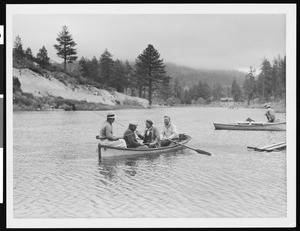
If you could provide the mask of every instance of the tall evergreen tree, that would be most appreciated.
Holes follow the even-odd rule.
[[[242,92],[239,85],[237,83],[236,78],[234,78],[232,84],[231,89],[231,93],[233,97],[234,101],[235,102],[236,102],[240,101],[242,96]]]
[[[88,60],[86,60],[83,56],[79,61],[78,63],[80,67],[79,69],[81,73],[82,76],[86,78],[88,77],[88,63],[87,65]]]
[[[218,101],[220,100],[220,98],[225,96],[224,92],[220,84],[218,83],[217,83],[213,85],[212,92],[213,100]]]
[[[94,81],[101,83],[100,71],[99,67],[99,63],[96,57],[94,55],[92,59],[92,60],[88,62],[88,78]]]
[[[280,97],[283,98],[285,103],[286,103],[286,55],[284,58],[279,61],[279,77],[280,93]]]
[[[203,98],[205,99],[206,103],[210,103],[211,99],[211,88],[209,84],[205,81],[203,83]]]
[[[166,75],[165,66],[163,62],[163,59],[160,59],[160,55],[157,50],[152,46],[154,45],[149,44],[142,54],[139,55],[136,60],[136,65],[138,72],[140,75],[139,77],[144,79],[147,87],[148,93],[148,99],[150,106],[152,103],[152,96],[155,90],[160,84],[165,84],[169,83],[170,79],[170,77]]]
[[[110,86],[115,88],[118,92],[124,92],[124,89],[127,88],[128,84],[127,76],[126,75],[125,66],[122,61],[121,61],[117,59],[114,63],[113,71],[112,72],[111,77]]]
[[[30,47],[28,47],[25,51],[25,57],[29,60],[34,61],[34,56],[33,55]]]
[[[175,98],[180,100],[182,104],[183,102],[183,95],[184,91],[178,79],[176,79],[174,83],[173,89],[174,95]]]
[[[254,97],[256,89],[255,74],[255,69],[253,69],[250,65],[250,69],[249,71],[245,77],[245,80],[243,86],[244,91],[247,99],[247,108],[250,104],[250,100]]]
[[[64,71],[66,71],[66,62],[71,63],[77,59],[78,57],[76,56],[77,52],[75,48],[73,48],[77,45],[73,39],[71,34],[69,32],[67,26],[63,26],[62,29],[62,31],[58,33],[58,37],[56,39],[58,43],[59,44],[55,44],[54,46],[57,51],[57,55],[64,60]]]
[[[17,35],[14,42],[13,53],[14,58],[20,59],[24,57],[24,53],[22,41],[19,35]]]
[[[265,102],[265,100],[269,100],[272,94],[272,67],[270,61],[265,58],[264,58],[261,65],[261,71],[258,77],[259,81],[257,82],[261,85],[258,85],[259,93],[261,93],[262,102]]]
[[[130,89],[130,95],[133,96],[134,96],[134,88],[136,88],[136,84],[134,76],[134,70],[133,68],[129,63],[127,59],[125,62],[124,68],[125,70],[125,77],[127,81],[127,85],[126,87]]]
[[[105,50],[102,54],[100,58],[100,62],[99,62],[101,78],[102,82],[107,84],[110,85],[111,85],[111,77],[113,70],[114,64],[114,60],[112,59],[112,55],[106,48]]]
[[[44,68],[48,65],[49,65],[49,63],[50,57],[49,59],[48,54],[46,48],[43,46],[40,50],[39,48],[39,53],[37,55],[37,61],[40,65],[43,69]]]

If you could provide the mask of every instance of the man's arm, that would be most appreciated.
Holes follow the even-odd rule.
[[[106,138],[110,141],[114,141],[119,139],[118,138],[113,136],[112,132],[111,127],[107,125],[105,128],[105,134]]]
[[[143,145],[138,142],[137,141],[135,138],[135,134],[133,133],[128,133],[127,136],[127,140],[126,140],[127,142],[127,146],[131,148],[133,148]]]
[[[172,128],[172,133],[169,137],[168,139],[178,138],[179,134],[178,135],[178,131],[175,125],[173,124],[171,124]]]
[[[152,142],[153,143],[158,143],[160,140],[160,134],[158,129],[156,128],[153,129],[153,130],[155,138]]]

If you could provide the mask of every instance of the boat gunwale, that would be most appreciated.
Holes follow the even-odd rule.
[[[163,150],[171,150],[178,147],[178,146],[182,146],[179,144],[185,144],[191,140],[191,136],[187,135],[184,135],[188,138],[184,140],[181,141],[183,142],[177,142],[180,143],[173,146],[170,147],[170,146],[155,148],[140,149],[134,148],[126,148],[114,147],[105,145],[101,145],[99,142],[98,146],[101,148],[104,148],[117,150],[124,151],[144,152],[155,152]]]
[[[272,123],[267,123],[269,122],[263,123],[264,122],[260,123],[245,123],[247,122],[243,123],[215,123],[215,122],[212,124],[216,125],[233,126],[241,127],[243,126],[247,127],[264,126],[269,126],[282,125],[286,124],[286,122]]]

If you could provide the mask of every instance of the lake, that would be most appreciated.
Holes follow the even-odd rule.
[[[13,218],[283,218],[287,216],[286,159],[286,151],[264,152],[248,151],[247,146],[263,146],[284,141],[286,140],[286,132],[255,131],[237,131],[215,130],[212,122],[229,122],[242,121],[249,117],[257,121],[266,121],[263,109],[238,109],[199,107],[183,107],[181,108],[165,108],[130,110],[116,110],[116,122],[127,126],[129,121],[133,120],[139,123],[138,131],[143,132],[146,119],[151,119],[157,127],[162,128],[164,115],[169,115],[181,133],[189,134],[192,138],[188,146],[210,152],[212,156],[202,155],[188,149],[173,153],[147,156],[99,159],[97,152],[97,142],[95,138],[106,116],[106,111],[68,111],[13,112]],[[122,135],[126,128],[114,122],[114,135]],[[277,114],[278,118],[285,122],[285,114]]]

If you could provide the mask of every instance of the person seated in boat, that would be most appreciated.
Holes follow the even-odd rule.
[[[129,148],[137,148],[144,149],[149,147],[145,145],[138,142],[136,138],[135,132],[138,125],[136,122],[130,122],[129,125],[128,129],[125,132],[123,136],[124,139],[126,143],[128,149]]]
[[[179,134],[176,127],[174,123],[171,123],[171,120],[169,116],[164,116],[164,124],[162,132],[160,145],[163,147],[170,145],[171,141],[169,140],[173,140],[175,141],[179,140]]]
[[[103,124],[100,130],[100,134],[98,138],[100,139],[100,144],[103,145],[115,147],[126,148],[126,144],[125,140],[120,137],[113,136],[113,127],[112,125],[115,120],[115,114],[112,112],[108,112],[107,115],[107,119]]]
[[[140,139],[142,139],[144,144],[148,146],[150,148],[155,148],[159,147],[160,140],[160,136],[158,128],[157,128],[153,126],[153,122],[151,120],[147,119],[145,123],[146,127],[146,129],[144,135],[141,135],[137,130],[136,133]]]
[[[273,122],[271,123],[275,122],[275,113],[274,109],[269,105],[271,104],[266,104],[268,103],[264,104],[264,106],[266,109],[265,116],[267,117],[268,121],[269,122]]]

